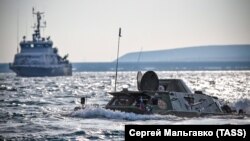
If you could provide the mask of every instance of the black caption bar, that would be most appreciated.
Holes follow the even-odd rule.
[[[125,125],[125,140],[151,140],[155,139],[159,140],[174,139],[192,139],[192,141],[197,140],[201,141],[201,139],[211,139],[214,141],[232,140],[231,139],[239,141],[250,141],[250,125]]]

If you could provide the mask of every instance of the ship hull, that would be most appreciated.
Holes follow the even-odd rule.
[[[26,77],[36,77],[53,76],[72,76],[72,66],[70,65],[65,65],[53,67],[45,67],[39,66],[41,67],[29,66],[11,66],[10,64],[10,69],[14,71],[15,72],[17,76]]]

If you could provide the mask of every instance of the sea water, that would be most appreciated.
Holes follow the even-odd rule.
[[[109,110],[103,108],[113,96],[107,93],[114,90],[114,79],[115,73],[112,71],[99,71],[97,72],[74,72],[73,76],[63,77],[18,77],[13,73],[0,73],[0,140],[6,139],[19,140],[106,140],[124,140],[124,125],[129,124],[152,124],[156,125],[179,124],[250,124],[250,117],[241,118],[237,118],[230,116],[215,116],[188,118],[178,117],[171,115],[141,115]],[[209,95],[218,97],[222,103],[226,103],[238,109],[244,109],[249,115],[250,111],[250,71],[156,71],[159,78],[178,78],[183,79],[185,83],[189,86],[192,91],[200,90]],[[130,90],[137,90],[136,71],[124,71],[118,73],[118,91],[126,86]],[[75,106],[80,106],[80,97],[87,97],[87,108],[84,110],[74,111]]]

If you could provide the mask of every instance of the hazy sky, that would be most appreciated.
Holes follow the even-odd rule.
[[[122,28],[122,35],[120,47],[120,56],[130,52],[138,51],[143,47],[143,51],[150,50],[158,50],[201,45],[236,44],[250,44],[250,0],[19,0],[0,0],[0,62],[12,62],[17,49],[17,35],[19,35],[18,42],[21,41],[23,35],[30,39],[33,32],[32,25],[35,20],[32,14],[32,7],[40,11],[44,11],[47,27],[42,34],[47,36],[51,36],[55,46],[59,48],[59,54],[62,55],[69,53],[69,58],[71,62],[88,62],[113,61],[116,57],[118,33],[119,26]]]

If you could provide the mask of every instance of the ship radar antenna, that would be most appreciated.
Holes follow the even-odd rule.
[[[19,43],[18,45],[19,37],[19,8],[17,11],[17,53],[19,53]]]
[[[117,56],[116,63],[116,69],[115,82],[115,92],[116,90],[117,76],[118,65],[119,53],[120,40],[121,34],[121,28],[119,28],[118,42]]]
[[[40,32],[40,28],[45,28],[46,26],[46,22],[43,22],[43,25],[41,25],[42,15],[43,17],[44,12],[38,12],[40,11],[35,12],[34,6],[32,9],[32,14],[36,16],[37,18],[37,22],[34,26],[33,28],[35,28],[35,33],[33,35],[33,40],[39,40],[41,37]]]

